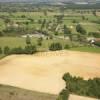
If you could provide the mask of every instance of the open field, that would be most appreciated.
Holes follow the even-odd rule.
[[[57,96],[56,95],[43,93],[32,91],[27,90],[19,88],[17,88],[9,86],[4,85],[0,85],[0,100],[56,100]]]
[[[100,48],[90,47],[86,46],[88,47],[84,46],[82,47],[75,47],[70,49],[70,50],[77,51],[87,52],[96,53],[100,53]]]
[[[67,72],[71,73],[74,76],[80,76],[85,78],[86,79],[96,77],[100,77],[100,54],[95,54],[97,53],[91,54],[93,53],[87,53],[71,51],[58,51],[56,52],[50,52],[38,53],[34,55],[15,55],[9,56],[1,60],[0,61],[0,83],[2,84],[6,84],[23,88],[33,90],[42,92],[49,93],[57,94],[64,88],[65,84],[62,79],[63,74]]]
[[[0,31],[5,30],[7,28],[7,24],[11,24],[11,25],[10,26],[14,28],[16,28],[18,25],[18,27],[22,27],[27,30],[29,30],[40,29],[41,27],[41,23],[45,18],[47,23],[50,22],[52,23],[50,24],[57,24],[57,20],[56,22],[57,18],[55,16],[59,15],[57,16],[59,16],[63,14],[63,12],[60,12],[58,8],[57,11],[50,12],[48,11],[46,16],[43,11],[39,12],[18,12],[12,13],[4,12],[0,12]],[[100,16],[95,16],[91,13],[93,12],[91,10],[89,14],[87,13],[83,13],[83,14],[75,12],[76,11],[68,10],[70,11],[65,11],[64,14],[64,18],[63,16],[62,22],[60,26],[61,27],[63,27],[63,24],[67,25],[68,27],[73,26],[73,29],[70,30],[74,33],[78,33],[75,30],[75,28],[78,23],[82,24],[82,25],[85,29],[88,32],[92,32],[99,31],[100,29],[99,25],[100,26],[98,23],[95,23],[96,20],[98,22],[100,18]],[[7,17],[11,22],[5,23],[5,19]],[[45,28],[43,29],[48,31],[47,28]],[[63,32],[59,32],[60,36],[62,33]],[[5,17],[5,18],[2,18],[2,16]],[[75,22],[75,23],[73,22],[74,20]],[[84,15],[84,20],[83,18]],[[10,23],[14,23],[12,24]],[[52,33],[54,33],[53,31]]]
[[[60,2],[59,0],[54,0],[53,4],[49,1],[41,3],[43,0],[35,0],[41,2],[38,5],[35,1],[29,2],[30,0],[27,2],[15,2],[5,2],[1,0],[0,3],[0,100],[98,100],[96,98],[100,99],[100,4],[99,0],[95,5],[95,2],[91,3],[88,0],[88,4],[76,4],[79,3],[75,0],[69,0],[67,5],[66,0]],[[59,1],[56,6],[56,1]],[[76,3],[72,3],[72,1],[75,1]],[[8,1],[10,0],[5,0]]]
[[[22,48],[26,46],[26,42],[25,44],[26,38],[20,37],[0,37],[0,46],[3,50],[5,46],[7,46],[11,49],[17,47],[22,47]],[[45,38],[42,42],[42,46],[37,46],[37,49],[40,51],[48,51],[48,47],[49,47],[51,43],[56,42],[57,42],[61,43],[63,47],[67,44],[71,44],[69,40],[59,39],[61,38],[54,38],[56,39],[52,39],[46,40]],[[75,51],[89,52],[96,53],[100,53],[100,48],[98,47],[99,48],[96,47],[85,46],[81,47],[74,47],[69,49]],[[34,37],[31,38],[31,42],[33,45],[37,45],[37,42],[38,38]],[[0,54],[0,58],[4,57],[5,55],[4,54]],[[77,43],[74,42],[75,45],[76,43],[76,45],[80,43],[75,42]]]
[[[14,87],[5,85],[0,85],[0,100],[12,100],[10,99],[17,100],[56,100],[57,99],[57,95],[50,94],[44,93],[33,91],[28,90]],[[69,100],[97,100],[97,99],[85,97],[74,95],[71,94],[69,98]]]
[[[26,43],[25,40],[26,42],[26,38],[22,37],[0,37],[0,47],[3,48],[6,46],[9,46],[11,48],[17,47],[22,46],[20,47],[25,47]],[[44,39],[43,41],[43,45],[40,47],[43,49],[47,49],[50,44],[54,42],[60,42],[61,44],[65,44],[67,42],[68,44],[69,41],[62,39],[56,39],[48,40]],[[31,42],[33,45],[37,45],[37,42],[38,38],[34,37],[31,38]]]
[[[13,48],[20,47],[24,48],[26,45],[26,38],[22,37],[0,37],[0,46],[2,49],[3,50],[5,46],[8,46],[11,50]],[[65,44],[70,42],[67,40],[57,38],[53,39],[49,39],[49,40],[44,39],[42,42],[42,45],[40,46],[38,46],[38,39],[40,39],[36,37],[32,37],[31,40],[32,45],[36,45],[37,50],[40,51],[48,51],[48,49],[51,44],[51,43],[56,42],[60,42],[63,46],[63,48]],[[0,58],[4,57],[4,54],[0,54]]]

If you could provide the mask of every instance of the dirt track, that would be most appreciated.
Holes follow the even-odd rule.
[[[46,92],[56,94],[58,94],[65,85],[62,79],[62,77],[65,72],[69,72],[73,75],[84,77],[85,79],[90,78],[96,77],[100,77],[100,54],[85,53],[81,52],[67,51],[57,51],[59,52],[54,52],[40,53],[33,55],[15,55],[9,56],[5,58],[0,61],[0,83],[15,86],[21,87],[27,89],[34,90],[42,92]]]

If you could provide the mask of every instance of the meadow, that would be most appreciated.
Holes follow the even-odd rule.
[[[88,13],[88,9],[87,12],[84,13],[84,10],[83,11],[79,10],[80,11],[76,10],[76,12],[71,10],[67,10],[67,11],[65,10],[64,12],[60,12],[59,10],[56,11],[51,12],[47,11],[46,14],[44,11],[38,12],[16,12],[12,13],[6,12],[0,12],[0,29],[1,31],[6,28],[5,24],[4,19],[7,18],[12,22],[15,24],[15,23],[19,23],[17,24],[20,25],[28,29],[39,29],[41,25],[39,24],[42,22],[38,23],[39,19],[41,21],[45,19],[46,19],[47,22],[51,21],[52,25],[54,20],[55,23],[56,23],[55,21],[58,20],[54,17],[58,15],[58,16],[64,14],[63,21],[62,19],[61,27],[63,27],[63,24],[67,25],[68,27],[73,26],[72,31],[72,32],[77,33],[75,30],[75,25],[76,27],[77,23],[83,24],[82,25],[86,30],[87,32],[98,31],[100,30],[100,25],[96,23],[94,23],[94,21],[98,21],[100,20],[100,16],[98,15],[99,16],[94,16],[92,11],[90,9],[89,15]],[[83,13],[81,13],[82,11]],[[74,22],[75,20],[75,24]]]
[[[3,50],[4,48],[4,47],[8,46],[10,49],[18,47],[20,47],[24,48],[26,45],[26,38],[22,37],[0,37],[0,46]],[[68,44],[70,45],[71,44],[69,40],[66,40],[57,38],[48,40],[44,39],[42,42],[42,45],[40,46],[38,46],[38,38],[34,37],[31,38],[31,42],[33,45],[37,45],[38,52],[39,50],[40,52],[43,51],[48,51],[48,47],[54,42],[58,42],[62,44],[63,45],[63,49],[65,45]],[[96,53],[100,53],[100,48],[98,47],[84,46],[80,47],[74,46],[75,47],[73,47],[68,50],[76,51],[87,52]],[[0,54],[0,58],[2,58],[6,56],[4,54]],[[76,44],[79,45],[79,43],[75,42],[73,43],[76,45]]]

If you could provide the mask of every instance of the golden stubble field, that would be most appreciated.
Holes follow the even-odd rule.
[[[96,77],[100,77],[100,54],[92,53],[81,52],[71,51],[57,51],[55,52],[50,52],[38,53],[34,55],[15,55],[9,56],[1,60],[0,61],[0,84],[5,84],[13,86],[15,86],[27,89],[43,92],[55,94],[57,94],[65,87],[65,83],[64,82],[62,79],[63,74],[67,72],[68,72],[72,75],[80,76],[85,78],[86,79]]]

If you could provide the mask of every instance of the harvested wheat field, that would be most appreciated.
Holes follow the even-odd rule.
[[[5,58],[0,61],[0,82],[1,84],[5,84],[13,86],[15,86],[27,89],[43,92],[55,94],[57,94],[64,88],[65,84],[63,80],[62,79],[63,74],[67,72],[68,72],[73,75],[84,77],[86,79],[96,77],[100,77],[100,54],[91,53],[87,53],[72,51],[58,51],[56,52],[50,52],[38,53],[34,55],[15,55],[9,56]]]

